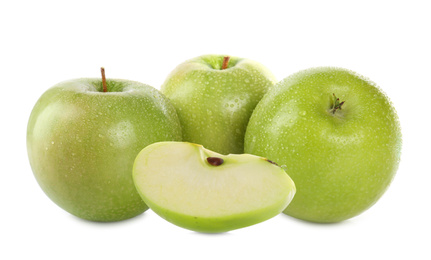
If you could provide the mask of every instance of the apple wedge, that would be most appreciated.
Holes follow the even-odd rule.
[[[282,168],[264,158],[248,154],[235,154],[223,155],[209,150],[200,145],[184,142],[159,142],[148,146],[141,151],[135,160],[133,171],[133,179],[136,187],[144,202],[157,214],[168,221],[181,227],[196,231],[210,233],[223,232],[248,226],[264,221],[277,215],[285,209],[292,199],[296,191],[294,183]]]

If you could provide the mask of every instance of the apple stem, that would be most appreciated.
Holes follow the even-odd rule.
[[[102,82],[103,88],[103,92],[107,92],[107,87],[105,74],[105,70],[102,66],[101,68]]]
[[[339,98],[336,97],[334,93],[333,94],[334,98],[334,102],[332,107],[331,110],[332,114],[336,114],[334,113],[338,110],[341,110],[342,109],[342,105],[346,102],[344,101],[340,102]]]
[[[224,160],[222,158],[216,157],[208,157],[207,160],[210,165],[214,166],[218,166],[222,164],[223,164]]]
[[[222,68],[221,68],[222,70],[227,69],[230,58],[229,56],[225,56],[223,60]]]

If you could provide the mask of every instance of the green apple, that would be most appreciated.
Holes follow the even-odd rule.
[[[223,154],[236,153],[243,153],[244,145],[244,136],[247,124],[253,110],[265,93],[276,81],[272,73],[261,64],[248,59],[219,55],[206,55],[186,61],[175,68],[161,87],[161,91],[169,98],[176,109],[182,126],[183,140],[203,145],[207,148]]]
[[[152,87],[141,83],[123,80],[106,80],[106,90],[103,86],[101,79],[84,78],[62,82],[47,90],[39,99],[33,109],[28,123],[27,136],[28,157],[35,176],[43,191],[59,206],[70,213],[81,218],[94,221],[116,221],[130,218],[142,213],[148,208],[137,193],[132,178],[132,168],[135,157],[143,147],[155,142],[167,140],[181,140],[181,127],[174,108],[165,96]]]
[[[233,154],[223,155],[204,148],[200,145],[184,142],[160,142],[148,146],[140,152],[134,163],[133,176],[136,187],[146,204],[155,212],[168,221],[181,227],[196,231],[212,233],[217,232],[223,232],[248,226],[264,221],[282,212],[291,201],[295,193],[295,186],[293,182],[283,169],[272,162],[264,158],[246,154],[237,155]]]
[[[279,82],[262,100],[256,108],[250,120],[245,137],[245,152],[263,156],[286,166],[286,171],[296,184],[297,193],[291,204],[286,208],[285,213],[300,219],[316,222],[338,222],[356,216],[370,207],[381,197],[391,182],[397,170],[400,158],[401,144],[401,131],[396,111],[386,95],[373,82],[351,71],[339,68],[322,67],[301,71]]]

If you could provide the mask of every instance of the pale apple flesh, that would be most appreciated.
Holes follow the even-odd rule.
[[[222,155],[206,149],[199,145],[190,143],[172,142],[160,142],[147,147],[140,152],[135,161],[133,174],[136,187],[143,199],[150,208],[165,219],[179,226],[201,232],[222,232],[247,226],[266,220],[282,212],[292,199],[295,193],[295,186],[293,182],[281,167],[274,165],[263,158],[252,155]]]

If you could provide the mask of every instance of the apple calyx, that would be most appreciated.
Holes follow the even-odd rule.
[[[104,67],[101,67],[102,83],[103,88],[103,92],[107,92],[107,86],[106,82],[105,71]]]
[[[225,56],[223,60],[223,63],[221,68],[222,70],[227,69],[230,58],[229,56]]]
[[[221,166],[219,165],[223,164],[224,160],[222,158],[216,157],[207,157],[207,160],[210,165],[215,166]]]
[[[336,97],[336,96],[333,92],[334,99],[333,106],[332,104],[331,110],[332,114],[336,114],[334,113],[338,110],[341,110],[342,109],[342,105],[346,102],[344,101],[340,102],[340,99]]]

